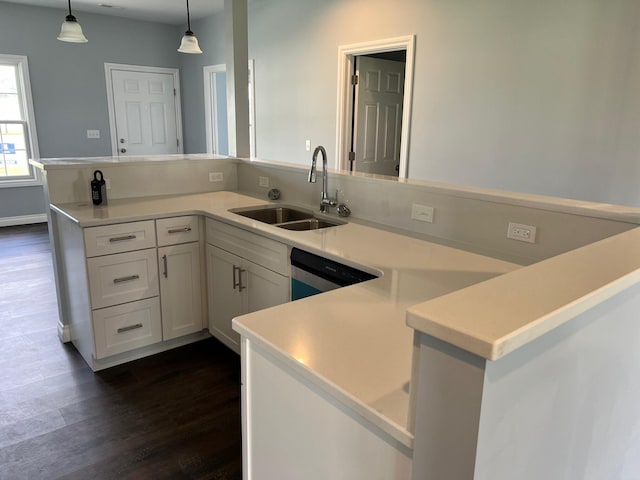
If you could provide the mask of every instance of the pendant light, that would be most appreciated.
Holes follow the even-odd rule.
[[[203,53],[199,46],[197,38],[191,30],[190,25],[189,0],[186,0],[187,10],[188,29],[187,30],[182,38],[180,46],[177,51],[182,53],[195,54],[201,54]]]
[[[60,33],[57,39],[61,41],[75,43],[87,43],[88,41],[83,33],[80,25],[72,14],[71,9],[71,0],[68,0],[69,13],[62,25]]]

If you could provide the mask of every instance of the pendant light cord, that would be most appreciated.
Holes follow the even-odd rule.
[[[71,8],[71,0],[68,0],[68,3],[69,13],[66,17],[66,21],[75,22],[76,22],[76,18],[73,16]]]
[[[190,19],[189,4],[189,0],[186,0],[187,8],[188,27],[188,31],[191,31],[190,24]],[[70,3],[70,0],[69,1]]]

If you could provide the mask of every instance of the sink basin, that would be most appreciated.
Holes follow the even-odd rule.
[[[282,224],[277,226],[281,228],[289,230],[301,231],[312,230],[342,225],[343,223],[334,222],[316,218],[311,218]]]
[[[312,212],[287,206],[281,206],[265,205],[263,206],[238,208],[229,210],[230,212],[265,223],[289,230],[300,231],[314,230],[341,225],[346,222],[334,221],[316,217]]]
[[[235,209],[231,209],[230,212],[265,223],[272,224],[276,224],[313,218],[313,214],[310,212],[289,207],[276,207],[269,205],[265,206],[259,207],[251,207]]]

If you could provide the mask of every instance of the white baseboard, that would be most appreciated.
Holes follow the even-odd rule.
[[[20,216],[8,217],[0,218],[0,227],[13,226],[30,224],[41,223],[47,223],[47,215],[43,213],[44,214],[37,214]]]
[[[60,322],[58,322],[57,327],[58,334],[59,338],[62,343],[67,343],[71,341],[69,325],[64,325]]]

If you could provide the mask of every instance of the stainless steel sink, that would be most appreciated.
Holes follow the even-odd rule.
[[[276,224],[313,218],[313,213],[289,207],[266,205],[267,206],[241,208],[229,210],[230,212],[265,223],[272,224]]]
[[[284,229],[299,231],[313,230],[342,225],[343,223],[334,222],[316,218],[311,218],[282,224],[277,226]]]
[[[316,217],[312,212],[288,206],[281,206],[266,205],[259,206],[230,209],[230,212],[265,223],[289,230],[301,231],[312,230],[336,226],[344,224],[346,222],[334,221]]]

